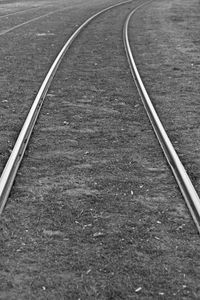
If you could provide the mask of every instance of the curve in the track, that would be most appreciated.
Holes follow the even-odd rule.
[[[123,34],[124,44],[129,64],[134,81],[136,85],[146,111],[155,133],[162,148],[166,158],[173,173],[188,207],[199,233],[200,233],[200,200],[198,195],[188,175],[177,154],[162,124],[148,95],[141,78],[134,60],[132,52],[130,45],[128,34],[128,28],[131,17],[138,9],[148,4],[153,1],[151,1],[144,3],[131,11],[126,20],[124,27]]]
[[[10,156],[2,173],[0,180],[0,214],[2,213],[7,201],[9,195],[19,167],[24,155],[27,146],[32,132],[35,124],[40,112],[43,103],[48,90],[58,68],[64,56],[72,43],[84,27],[86,27],[90,22],[101,14],[111,9],[121,5],[126,4],[133,1],[125,1],[105,8],[92,16],[85,21],[72,35],[65,44],[56,58],[45,78],[33,103],[31,108],[21,130]]]

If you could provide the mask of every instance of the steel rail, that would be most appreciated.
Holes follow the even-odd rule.
[[[130,45],[128,33],[128,28],[131,16],[140,8],[148,4],[153,1],[149,1],[139,6],[130,12],[125,22],[123,32],[123,37],[125,49],[131,71],[134,80],[146,111],[155,133],[162,148],[166,158],[173,173],[180,189],[187,205],[198,230],[200,234],[200,200],[198,195],[187,173],[176,152],[161,122],[151,101],[146,90],[139,73],[135,62],[133,56],[132,51]]]
[[[2,173],[0,180],[0,213],[1,215],[5,206],[11,190],[13,184],[19,167],[23,157],[30,138],[32,132],[40,111],[46,95],[51,83],[60,64],[62,59],[66,53],[72,43],[84,27],[90,23],[94,19],[101,14],[111,9],[121,5],[128,3],[132,1],[126,1],[113,5],[103,9],[89,18],[83,23],[79,27],[71,36],[67,41],[59,53],[48,72],[41,86],[35,99],[24,123],[10,156]]]

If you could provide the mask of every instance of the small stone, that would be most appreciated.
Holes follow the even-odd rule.
[[[88,227],[91,227],[93,225],[91,224],[87,224],[83,226],[83,230],[84,229]]]
[[[93,236],[96,237],[103,236],[105,234],[102,232],[96,232],[98,233],[94,233]]]
[[[142,287],[138,287],[135,291],[136,292],[138,292],[142,290]]]

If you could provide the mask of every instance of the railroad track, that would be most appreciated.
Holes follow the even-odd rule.
[[[151,2],[146,2],[144,3],[139,3],[131,12],[128,16],[124,26],[123,37],[124,35],[124,43],[131,71],[136,85],[151,123],[168,162],[177,182],[196,225],[199,232],[200,232],[200,201],[198,196],[185,170],[172,145],[162,125],[147,93],[143,84],[135,63],[129,41],[128,34],[128,27],[131,16],[139,9]],[[61,62],[67,51],[80,32],[94,19],[105,12],[121,5],[127,4],[132,1],[126,1],[106,8],[95,14],[84,22],[74,33],[65,44],[55,60],[42,84],[24,124],[8,161],[3,171],[0,181],[0,213],[2,213],[5,206],[18,170],[22,160],[36,122],[47,93],[52,81]],[[16,26],[15,29],[20,26]]]
[[[141,7],[144,5],[142,5],[133,10],[128,16],[124,26],[124,43],[130,67],[134,80],[148,116],[158,140],[161,146],[165,156],[177,182],[188,208],[195,223],[199,233],[200,233],[200,200],[198,195],[190,179],[173,146],[161,122],[151,101],[148,94],[142,81],[135,62],[133,56],[129,41],[128,34],[128,27],[131,16]]]

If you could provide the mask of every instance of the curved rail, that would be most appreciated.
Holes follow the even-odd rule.
[[[145,5],[153,1],[151,1],[144,3],[133,10],[131,12],[128,16],[125,23],[123,33],[124,44],[131,72],[139,93],[146,111],[155,133],[162,148],[166,158],[169,164],[178,184],[187,205],[197,228],[200,234],[200,200],[198,195],[189,177],[168,137],[164,128],[160,120],[150,99],[142,81],[134,60],[132,52],[130,45],[128,34],[128,27],[131,16],[140,8]]]
[[[46,95],[50,85],[60,64],[62,59],[66,53],[72,43],[83,28],[90,22],[95,18],[101,14],[111,9],[116,7],[127,3],[132,1],[125,1],[105,8],[92,16],[83,23],[72,35],[65,44],[56,58],[50,69],[47,74],[41,86],[35,99],[29,112],[19,135],[13,149],[11,154],[3,171],[0,180],[0,214],[1,214],[5,206],[17,172],[23,157],[30,138],[32,132],[40,111]]]

